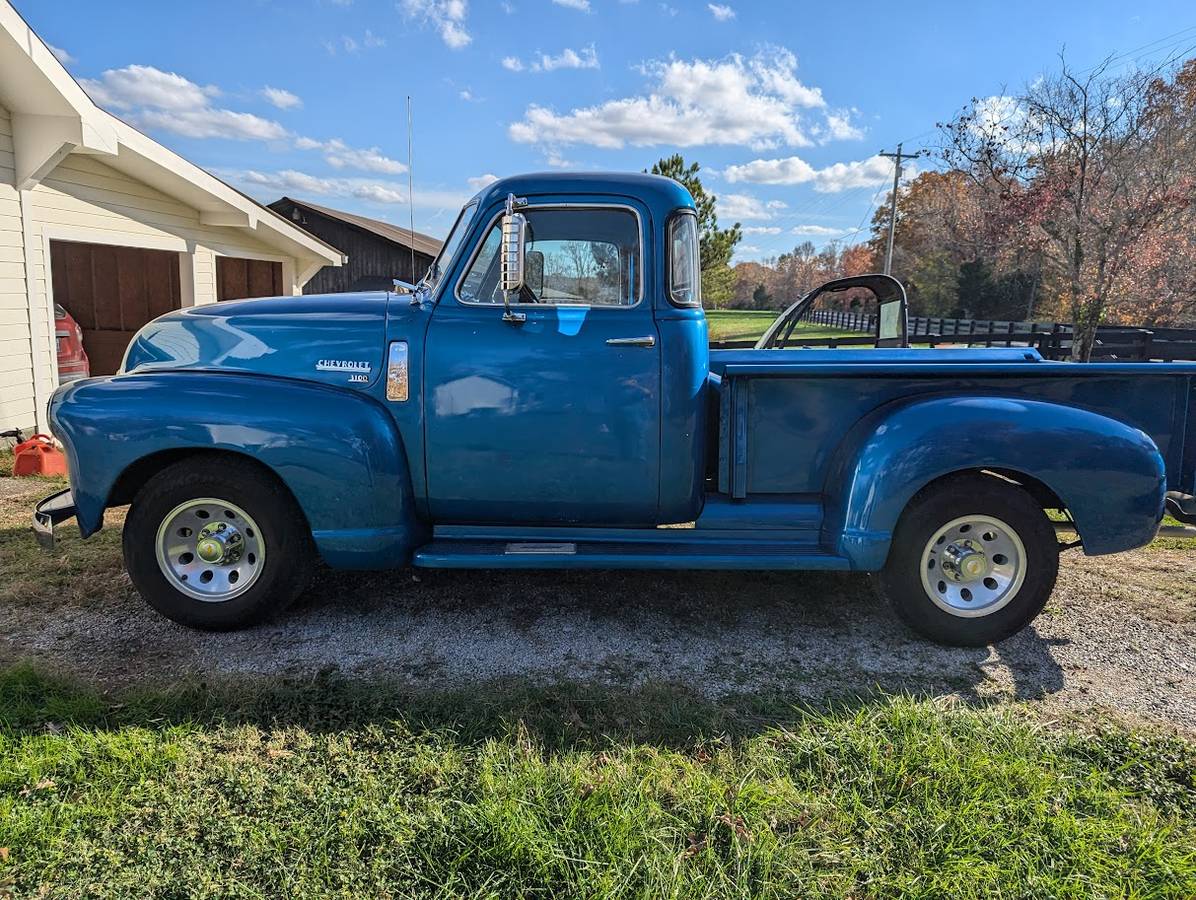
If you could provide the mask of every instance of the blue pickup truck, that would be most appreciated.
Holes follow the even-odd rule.
[[[842,570],[869,573],[905,623],[936,642],[976,646],[1005,638],[1029,623],[1045,605],[1056,579],[1060,546],[1048,510],[1068,516],[1089,555],[1125,551],[1151,541],[1166,510],[1196,521],[1196,364],[1050,363],[1028,348],[921,350],[899,346],[904,309],[883,304],[878,350],[773,350],[784,316],[756,348],[711,350],[701,300],[698,225],[691,196],[675,181],[647,175],[550,174],[505,179],[483,190],[462,209],[429,275],[407,292],[296,297],[223,303],[174,311],[146,325],[130,344],[120,374],[66,384],[52,399],[49,418],[69,457],[72,488],[39,504],[34,529],[52,547],[54,526],[73,516],[85,538],[102,527],[105,509],[131,503],[122,536],[126,566],[138,591],[158,612],[190,627],[240,628],[281,610],[304,590],[317,560],[334,567]],[[883,275],[863,278],[880,296],[901,288]]]

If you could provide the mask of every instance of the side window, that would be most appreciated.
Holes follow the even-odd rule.
[[[696,215],[683,213],[672,217],[669,228],[669,296],[672,303],[681,306],[701,306],[700,249]]]
[[[640,299],[640,238],[638,217],[628,210],[609,208],[571,209],[525,209],[527,220],[525,251],[525,286],[517,302],[557,305],[634,306]],[[495,222],[460,284],[459,297],[463,302],[502,305],[503,298],[498,286],[500,225]]]

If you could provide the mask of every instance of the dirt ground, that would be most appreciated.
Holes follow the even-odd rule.
[[[1028,700],[1050,712],[1103,711],[1196,733],[1196,542],[1171,540],[1118,556],[1089,558],[1074,550],[1064,553],[1058,587],[1048,607],[1030,628],[988,650],[935,647],[907,631],[873,594],[866,576],[822,573],[468,572],[411,570],[352,575],[323,569],[301,602],[273,623],[234,634],[192,632],[157,616],[133,592],[119,559],[119,514],[109,514],[109,529],[87,543],[69,535],[52,557],[39,553],[26,527],[32,502],[50,491],[48,485],[0,478],[0,664],[25,658],[102,685],[169,682],[184,677],[304,675],[328,669],[430,688],[483,686],[497,679],[528,678],[538,682],[588,681],[616,688],[677,681],[712,697],[758,692],[789,692],[797,702],[885,691],[957,696],[966,700]]]

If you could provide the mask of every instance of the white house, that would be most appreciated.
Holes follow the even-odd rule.
[[[343,264],[341,253],[96,106],[7,0],[0,0],[0,428],[46,429],[45,406],[58,381],[54,305],[62,305],[80,324],[94,375],[114,372],[132,334],[150,319],[170,309],[236,298],[297,293],[322,266]]]

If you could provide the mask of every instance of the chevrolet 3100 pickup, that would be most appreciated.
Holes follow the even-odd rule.
[[[972,646],[1004,639],[1030,622],[1045,605],[1056,579],[1060,546],[1048,509],[1064,513],[1089,555],[1124,551],[1151,541],[1167,508],[1186,521],[1196,520],[1196,364],[1049,362],[1028,348],[933,350],[901,347],[904,307],[882,304],[878,350],[774,350],[779,322],[754,349],[710,350],[701,299],[698,224],[691,196],[675,181],[647,175],[552,174],[509,178],[485,188],[463,208],[427,277],[408,291],[226,302],[171,312],[145,326],[129,345],[120,373],[64,385],[51,400],[50,420],[68,455],[72,488],[39,504],[34,527],[52,547],[54,526],[74,516],[84,538],[101,529],[106,508],[129,504],[122,545],[131,580],[150,606],[179,623],[212,630],[246,626],[278,611],[301,594],[318,559],[332,567],[589,568],[843,570],[869,573],[905,623],[935,641]],[[878,296],[901,288],[884,275],[827,287],[871,286]]]

